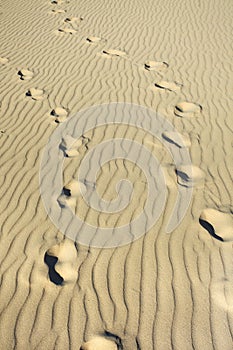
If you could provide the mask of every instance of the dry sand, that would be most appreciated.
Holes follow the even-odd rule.
[[[84,0],[76,1],[22,0],[14,3],[2,0],[0,10],[0,152],[1,159],[0,186],[1,207],[0,212],[0,350],[61,350],[112,350],[117,349],[140,350],[231,350],[233,346],[233,230],[232,215],[233,209],[232,114],[233,86],[232,82],[233,10],[232,0],[195,0],[191,1],[151,0],[146,1]],[[150,108],[160,113],[175,126],[190,150],[193,167],[193,174],[184,165],[176,169],[161,144],[140,133],[134,138],[155,151],[166,175],[169,196],[163,214],[149,232],[131,244],[112,249],[97,249],[76,244],[62,235],[46,214],[39,191],[39,170],[43,150],[54,130],[74,113],[91,106],[110,102],[129,102]],[[94,214],[88,220],[105,226],[119,222],[124,223],[144,208],[146,195],[144,175],[129,162],[117,160],[102,169],[98,178],[99,193],[107,200],[115,198],[115,183],[128,174],[132,183],[136,186],[134,201],[121,217],[104,213]],[[133,129],[116,126],[102,132],[99,127],[68,150],[64,167],[64,182],[71,197],[60,198],[86,219],[87,213],[84,202],[80,202],[79,193],[82,186],[73,178],[82,158],[88,150],[87,141],[92,148],[101,141],[114,135],[136,135]],[[164,231],[174,203],[177,186],[193,187],[192,201],[182,223],[169,234]],[[175,147],[182,148],[176,134],[165,132],[165,139]],[[69,141],[63,140],[64,150]]]

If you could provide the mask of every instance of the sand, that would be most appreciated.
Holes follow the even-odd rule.
[[[24,0],[12,3],[2,0],[0,7],[0,184],[0,350],[60,350],[114,350],[173,350],[231,350],[233,342],[233,222],[232,102],[233,90],[232,31],[233,1],[199,0],[188,1],[152,0],[145,1],[59,0]],[[151,137],[146,130],[136,131],[134,126],[106,125],[88,132],[77,141],[67,137],[59,146],[65,157],[63,179],[64,191],[57,201],[60,208],[67,206],[91,224],[103,227],[124,225],[144,210],[147,196],[146,177],[132,162],[118,159],[104,165],[98,174],[96,188],[106,202],[116,199],[116,185],[123,178],[128,178],[135,188],[131,198],[128,187],[122,185],[123,193],[133,201],[119,213],[98,212],[94,209],[89,210],[81,194],[95,190],[92,183],[77,180],[76,175],[84,156],[101,142],[124,136],[142,144],[157,157],[166,181],[167,199],[161,215],[148,232],[129,244],[108,249],[89,247],[73,241],[63,234],[47,214],[41,197],[39,178],[42,155],[50,136],[75,114],[89,107],[112,102],[126,102],[146,107],[159,114],[173,125],[180,136],[170,130],[164,130],[161,140]],[[193,195],[182,222],[169,233],[165,231],[177,196],[177,188]],[[182,162],[176,165],[165,147],[171,147],[183,159],[186,151],[190,152],[192,168]]]

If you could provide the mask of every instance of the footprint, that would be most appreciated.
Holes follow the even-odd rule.
[[[53,11],[52,9],[50,13],[57,14],[66,13],[66,10],[60,9],[56,9],[58,10],[53,9]]]
[[[175,145],[180,148],[187,148],[191,146],[191,142],[188,136],[189,135],[181,135],[181,134],[177,132],[167,131],[166,133],[166,131],[162,133],[162,137],[167,141]]]
[[[69,149],[71,150],[67,150],[65,153],[66,157],[71,158],[75,158],[79,156],[80,156],[80,152],[76,149]]]
[[[27,69],[23,69],[19,71],[18,70],[18,75],[19,75],[21,80],[28,80],[32,79],[33,75],[34,75],[33,72]]]
[[[127,54],[123,51],[112,49],[106,49],[108,50],[103,50],[103,54],[110,56],[125,57],[126,55]]]
[[[86,42],[87,41],[91,43],[97,43],[103,41],[104,41],[101,37],[89,36],[90,37],[86,38]]]
[[[60,123],[64,122],[67,118],[69,111],[66,109],[62,107],[56,107],[56,108],[52,110],[50,114],[55,117],[55,121],[58,123]]]
[[[66,28],[59,28],[57,31],[57,32],[65,34],[74,34],[78,31],[72,28],[64,27]]]
[[[65,1],[61,0],[53,0],[50,2],[52,5],[56,5],[61,4]]]
[[[50,269],[50,273],[49,277],[52,283],[63,285],[68,283],[72,283],[76,282],[77,276],[77,271],[75,267],[75,264],[77,260],[77,251],[73,242],[74,241],[66,240],[61,243],[52,247],[46,252],[45,257],[48,261],[45,260]],[[49,262],[51,266],[49,266]]]
[[[84,136],[83,136],[77,140],[72,137],[68,135],[66,137],[62,139],[62,141],[61,148],[62,148],[64,152],[66,157],[73,158],[79,156],[82,148],[85,147],[85,149],[88,149],[88,144],[90,140],[90,139]]]
[[[73,180],[68,183],[68,184],[64,186],[63,191],[63,192],[67,197],[71,197],[75,198],[79,197],[83,195],[87,192],[87,189],[84,183],[81,182],[76,180]]]
[[[0,64],[5,64],[9,62],[9,59],[6,57],[0,57]]]
[[[79,23],[83,20],[85,19],[82,17],[69,17],[65,19],[64,22],[66,23],[75,24]]]
[[[175,107],[174,112],[176,116],[183,117],[191,117],[196,116],[200,114],[202,110],[202,106],[196,103],[188,102],[185,101],[185,102],[178,103]]]
[[[81,347],[80,346],[80,350],[117,350],[118,348],[116,342],[105,337],[96,337],[94,338],[93,338],[87,342],[83,343]]]
[[[69,196],[67,196],[64,194],[63,194],[59,196],[57,200],[58,203],[61,208],[65,208],[69,207],[73,213],[74,215],[75,213],[75,211],[77,202],[77,198]]]
[[[144,66],[146,70],[153,71],[161,71],[169,67],[168,63],[164,62],[154,61],[147,61]]]
[[[29,89],[26,93],[26,96],[30,96],[32,99],[37,100],[42,100],[45,96],[44,90],[42,89],[33,88]]]
[[[177,179],[178,184],[179,184],[185,187],[194,187],[195,185],[203,183],[205,174],[204,173],[201,169],[195,166],[187,165],[181,165],[176,169]]]
[[[65,208],[69,207],[74,214],[76,213],[77,205],[79,201],[80,199],[81,201],[84,196],[88,196],[91,195],[96,188],[96,184],[89,181],[88,182],[85,178],[83,181],[78,181],[74,179],[71,180],[71,181],[64,186],[61,194],[57,199],[57,201],[61,208]]]
[[[156,88],[162,89],[170,91],[179,91],[181,89],[182,85],[182,84],[175,82],[164,81],[160,81],[160,82],[154,84]]]
[[[83,182],[75,180],[71,180],[68,184],[63,187],[63,189],[62,194],[58,197],[57,201],[61,208],[65,208],[69,207],[74,214],[77,206],[77,202],[79,198],[82,198],[84,194],[85,195],[87,191],[87,187]]]
[[[199,222],[212,236],[222,241],[233,241],[233,217],[232,213],[225,213],[211,208],[207,208],[202,211]]]
[[[69,135],[66,135],[66,136],[62,138],[62,140],[61,145],[63,150],[65,150],[71,148],[76,141],[76,139]]]

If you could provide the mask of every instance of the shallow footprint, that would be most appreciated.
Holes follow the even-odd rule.
[[[147,61],[144,66],[146,70],[153,71],[162,71],[169,67],[168,63],[160,61]]]
[[[81,23],[79,22],[83,21],[84,18],[82,17],[67,17],[64,21],[65,23],[76,24]]]
[[[53,5],[55,5],[61,4],[65,1],[62,0],[53,0],[49,2]]]
[[[182,85],[182,84],[175,82],[164,81],[160,81],[160,82],[154,84],[155,87],[157,88],[166,90],[171,91],[179,91],[181,89]]]
[[[90,43],[97,43],[103,41],[104,41],[101,37],[91,36],[90,36],[86,38],[86,42],[87,41]]]
[[[22,69],[18,71],[18,75],[19,75],[21,80],[28,80],[32,79],[34,74],[33,73],[33,72],[27,69]]]
[[[182,165],[176,168],[177,180],[178,184],[179,184],[185,187],[193,187],[198,184],[202,184],[203,183],[205,174],[204,173],[201,169],[196,166],[190,165]]]
[[[113,49],[106,49],[108,50],[103,50],[103,54],[110,56],[113,56],[122,57],[126,56],[126,53],[124,51]]]
[[[64,27],[66,28],[59,28],[57,31],[57,32],[65,34],[74,34],[78,31],[72,28]]]
[[[215,209],[209,208],[203,210],[200,216],[200,224],[214,237],[223,241],[233,241],[233,215],[229,213],[224,213]]]
[[[202,106],[196,103],[189,102],[185,101],[186,102],[181,102],[176,105],[174,111],[175,115],[181,117],[191,117],[196,116],[200,114],[202,110]]]
[[[57,14],[66,13],[66,10],[60,9],[57,10],[53,9],[53,11],[52,9],[50,13]]]
[[[5,64],[9,62],[9,59],[6,57],[0,57],[0,64]]]
[[[43,89],[32,88],[30,89],[26,92],[26,96],[30,96],[32,99],[37,100],[41,100],[45,97],[45,93]]]
[[[69,112],[68,109],[66,109],[62,107],[57,107],[53,109],[50,114],[55,117],[55,121],[58,123],[60,123],[64,122],[67,118]]]
[[[80,350],[117,350],[118,348],[116,343],[115,342],[104,337],[97,337],[93,338],[87,342],[83,343],[81,347],[80,346]]]

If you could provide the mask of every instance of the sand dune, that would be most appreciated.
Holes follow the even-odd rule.
[[[24,0],[11,4],[3,0],[0,9],[0,159],[1,164],[0,183],[0,350],[63,349],[183,350],[231,350],[233,329],[232,218],[233,169],[232,164],[232,24],[233,8],[230,0],[222,2],[193,0],[189,2],[173,1],[105,1],[43,0],[35,2]],[[39,174],[43,151],[51,135],[81,110],[110,102],[126,102],[147,107],[174,125],[178,133],[165,129],[160,139],[139,128],[117,124],[100,126],[81,135],[79,141],[69,135],[58,146],[64,159],[61,192],[54,200],[58,208],[66,207],[92,225],[103,228],[123,226],[145,209],[148,193],[147,178],[142,169],[125,159],[113,160],[103,165],[97,175],[96,188],[92,183],[79,181],[77,173],[85,156],[103,142],[117,138],[131,139],[143,146],[157,159],[167,186],[165,206],[155,225],[144,235],[127,245],[105,249],[82,245],[64,236],[49,217],[42,202],[39,184]],[[117,202],[119,189],[123,188],[123,194],[132,200],[129,206],[112,214],[91,209],[80,195],[80,187],[87,191],[95,189],[105,201]],[[192,189],[192,200],[180,225],[168,234],[166,228],[175,204],[182,208],[186,204],[179,202],[178,189],[186,193]],[[192,163],[192,173],[188,164],[174,164],[171,151],[182,159],[188,150]],[[134,188],[133,194],[121,181],[128,178]],[[143,117],[134,114],[132,119],[143,123]],[[151,158],[144,158],[150,170]],[[159,198],[159,192],[152,192],[152,198]],[[90,162],[95,165],[99,162],[93,157]],[[56,153],[50,153],[51,161]]]

